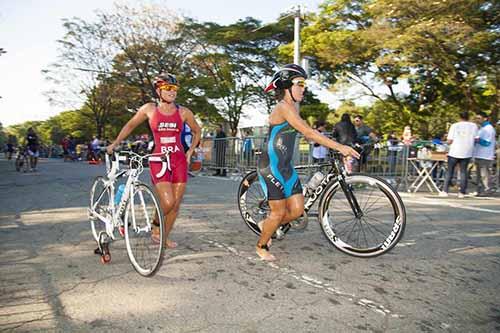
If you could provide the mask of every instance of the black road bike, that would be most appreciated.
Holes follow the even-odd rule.
[[[401,239],[405,230],[406,214],[404,203],[391,185],[381,178],[362,174],[347,174],[341,161],[342,157],[336,152],[331,160],[322,166],[328,166],[329,170],[317,187],[313,188],[304,187],[304,213],[301,218],[288,224],[281,226],[274,237],[278,239],[292,228],[301,229],[307,226],[309,216],[315,216],[310,210],[319,199],[317,215],[318,221],[325,236],[336,248],[347,254],[358,257],[374,257],[390,251]],[[248,227],[255,233],[260,235],[259,222],[266,218],[269,211],[268,202],[259,182],[257,172],[253,170],[243,178],[238,188],[238,206],[242,217]],[[322,165],[309,165],[296,167],[298,169],[317,167]]]
[[[19,147],[15,162],[15,165],[16,171],[21,172],[21,171],[27,173],[30,167],[30,164],[28,155],[27,148],[23,147]]]

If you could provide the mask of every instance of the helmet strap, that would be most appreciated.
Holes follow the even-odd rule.
[[[290,87],[289,86],[288,90],[292,99],[296,104],[297,102],[297,101],[294,97],[292,92],[292,88]]]

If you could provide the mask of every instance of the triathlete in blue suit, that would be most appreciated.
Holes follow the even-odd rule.
[[[259,180],[269,200],[279,200],[287,198],[295,194],[302,193],[302,189],[298,175],[292,164],[295,142],[297,131],[286,121],[282,123],[270,126],[268,139],[261,158],[259,160],[258,168]]]
[[[303,98],[306,83],[307,75],[303,68],[297,65],[289,64],[280,69],[275,73],[271,82],[265,91],[275,90],[279,102],[269,116],[269,137],[258,165],[259,180],[269,200],[270,212],[266,219],[258,224],[262,231],[256,247],[256,253],[264,260],[271,261],[276,259],[269,251],[270,239],[280,225],[288,223],[303,215],[304,203],[300,182],[292,163],[296,135],[298,131],[308,139],[316,142],[323,146],[337,150],[344,155],[359,158],[359,154],[353,149],[335,142],[322,135],[317,131],[312,129],[299,115],[298,104]]]

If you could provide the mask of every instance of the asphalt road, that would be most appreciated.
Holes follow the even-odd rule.
[[[272,264],[259,261],[254,252],[256,237],[242,222],[236,204],[237,181],[199,176],[191,179],[172,238],[181,245],[176,249],[168,251],[164,262],[158,273],[151,279],[140,277],[129,264],[123,240],[112,244],[112,263],[103,266],[93,251],[95,247],[86,214],[90,186],[94,177],[104,172],[102,166],[47,160],[41,162],[38,173],[15,173],[12,161],[0,160],[0,327],[0,331],[115,332],[487,332],[500,331],[500,199],[467,198],[463,200],[452,197],[443,199],[424,194],[404,196],[409,218],[404,238],[391,253],[372,259],[359,259],[342,254],[329,244],[314,220],[304,232],[290,232],[284,241],[274,243],[273,252],[280,259]]]

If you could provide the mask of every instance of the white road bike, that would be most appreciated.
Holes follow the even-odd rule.
[[[105,154],[106,168],[106,176],[98,176],[93,183],[90,193],[90,205],[88,211],[93,236],[98,245],[95,253],[101,255],[101,262],[105,264],[111,261],[111,256],[108,245],[119,237],[115,234],[116,230],[125,240],[128,257],[135,270],[141,275],[147,277],[153,276],[161,265],[163,258],[165,236],[164,233],[163,214],[157,194],[146,184],[138,180],[144,169],[144,162],[153,163],[162,163],[162,168],[156,176],[160,177],[167,172],[171,172],[169,154],[153,154],[142,156],[130,151],[120,151],[111,155]],[[158,237],[153,238],[153,228],[155,224],[159,231]],[[119,178],[126,178],[125,184],[117,186]],[[128,164],[128,168],[120,170],[120,162]]]

